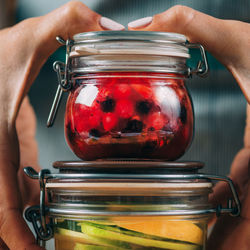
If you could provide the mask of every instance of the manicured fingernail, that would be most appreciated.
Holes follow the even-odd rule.
[[[148,26],[152,21],[154,19],[150,16],[151,17],[146,17],[133,21],[129,23],[128,22],[128,27],[132,28],[136,28]]]
[[[124,26],[116,22],[111,19],[105,17],[101,17],[99,22],[101,26],[105,29],[110,30],[115,30],[119,31],[120,30],[124,30],[125,28]]]

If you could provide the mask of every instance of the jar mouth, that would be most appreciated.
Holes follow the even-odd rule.
[[[186,59],[190,58],[189,50],[186,44],[186,37],[180,34],[175,33],[159,32],[133,31],[102,31],[100,32],[93,32],[81,33],[74,36],[69,55],[71,61],[71,65],[70,69],[72,73],[101,72],[134,71],[157,72],[162,72],[188,74],[188,70],[186,64]]]
[[[94,41],[98,39],[106,39],[104,40],[110,39],[114,40],[115,39],[139,40],[145,41],[150,40],[165,42],[181,43],[185,43],[187,40],[185,36],[185,35],[177,33],[169,32],[165,32],[145,31],[98,31],[94,32],[87,32],[75,34],[72,39],[77,43],[84,41],[94,40]]]

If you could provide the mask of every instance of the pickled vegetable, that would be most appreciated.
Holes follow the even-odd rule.
[[[57,224],[56,227],[55,239],[56,243],[56,249],[64,250],[66,245],[68,250],[76,250],[87,249],[92,250],[119,249],[159,249],[182,250],[201,250],[203,243],[203,232],[201,228],[192,222],[188,221],[180,221],[162,220],[162,222],[158,220],[145,220],[145,222],[132,222],[134,221],[132,217],[126,220],[122,217],[118,217],[103,221],[83,221],[79,222],[75,221],[65,221]],[[67,226],[74,230],[66,229]]]

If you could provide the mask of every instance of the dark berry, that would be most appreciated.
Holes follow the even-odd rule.
[[[95,129],[91,129],[89,132],[90,137],[97,137],[97,138],[101,137],[101,134],[99,130]]]
[[[125,132],[141,132],[143,128],[143,123],[141,121],[134,119],[129,121],[128,121],[127,125],[125,129]]]
[[[185,124],[187,119],[187,112],[185,106],[182,105],[181,108],[180,114],[180,118],[182,123]]]
[[[145,115],[149,113],[152,107],[152,103],[151,103],[147,101],[139,101],[138,103],[137,101],[136,108],[137,112],[141,114],[145,114]]]
[[[148,131],[155,131],[155,128],[154,127],[150,127],[149,126]]]
[[[103,112],[112,112],[114,110],[115,106],[115,101],[113,99],[110,98],[106,99],[107,100],[101,102],[100,105],[101,103],[101,108]]]

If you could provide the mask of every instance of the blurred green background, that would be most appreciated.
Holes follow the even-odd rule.
[[[205,79],[197,77],[188,80],[187,85],[193,99],[196,127],[194,140],[188,152],[182,158],[182,160],[193,160],[205,162],[206,166],[203,172],[208,172],[216,174],[227,174],[234,156],[242,146],[244,130],[246,102],[237,84],[229,72],[218,62],[209,54],[210,75]],[[66,94],[60,108],[57,118],[53,127],[48,129],[46,126],[46,121],[57,86],[57,81],[55,72],[53,72],[52,65],[55,60],[64,60],[65,55],[64,48],[61,48],[50,57],[42,69],[29,94],[31,102],[34,107],[37,117],[37,136],[40,152],[40,163],[43,168],[50,168],[53,161],[61,160],[70,160],[77,159],[67,146],[64,137],[63,123],[65,106]],[[171,0],[87,0],[83,2],[93,10],[124,25],[133,20],[147,16],[151,16],[167,9],[174,5],[179,4],[186,5],[195,9],[216,17],[226,19],[235,19],[249,22],[250,15],[250,1],[244,0],[235,1],[231,0],[205,0],[201,1],[193,0],[182,0],[177,1]],[[16,23],[30,17],[43,15],[69,1],[63,0],[19,0],[16,4]],[[198,53],[194,53],[192,63],[196,63],[197,59]]]

